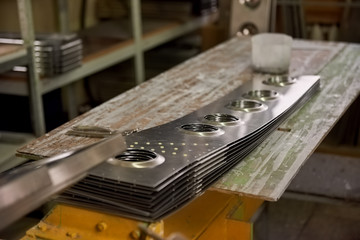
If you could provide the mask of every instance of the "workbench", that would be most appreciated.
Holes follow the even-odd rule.
[[[360,93],[360,45],[356,44],[294,40],[289,76],[312,75],[321,75],[321,89],[313,98],[281,124],[278,130],[274,132],[241,162],[212,186],[210,190],[243,196],[247,198],[270,201],[277,201],[300,169],[335,124]],[[174,120],[192,112],[206,105],[223,96],[258,74],[253,72],[251,66],[251,46],[249,38],[233,38],[157,76],[93,109],[35,140],[17,151],[17,155],[31,159],[39,159],[78,148],[100,140],[94,138],[67,136],[66,132],[76,125],[91,125],[103,127],[119,131],[148,129]]]

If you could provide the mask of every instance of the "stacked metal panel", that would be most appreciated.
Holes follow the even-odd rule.
[[[265,78],[262,74],[222,98],[188,115],[169,123],[133,134],[126,137],[128,150],[119,156],[115,156],[91,171],[86,178],[69,189],[59,196],[59,201],[100,210],[119,215],[145,221],[154,221],[160,219],[178,209],[200,194],[213,183],[240,161],[257,146],[291,114],[313,96],[319,88],[319,76],[303,76],[296,79],[285,77],[273,77]]]
[[[37,68],[38,73],[42,76],[50,77],[59,74],[67,72],[75,68],[80,66],[82,61],[83,51],[82,40],[75,34],[41,34],[36,36],[36,41],[34,42],[35,60]],[[9,44],[23,44],[23,40],[19,38],[18,34],[0,34],[0,43]],[[27,70],[26,67],[21,66],[17,66],[12,70],[17,71],[24,72]]]

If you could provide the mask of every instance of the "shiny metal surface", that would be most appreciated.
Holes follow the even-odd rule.
[[[263,81],[264,84],[269,85],[278,86],[282,87],[287,85],[294,84],[296,82],[296,78],[293,78],[286,75],[274,75],[276,76],[272,76]]]
[[[214,125],[227,126],[237,125],[242,123],[240,119],[234,115],[221,113],[216,113],[214,114],[209,114],[204,116],[202,120],[205,124],[206,123]]]
[[[255,35],[260,32],[259,31],[258,27],[253,23],[251,22],[246,22],[240,26],[238,31],[237,34],[238,37],[247,36],[251,36]]]
[[[35,60],[38,73],[43,76],[53,76],[57,74],[66,72],[80,66],[81,64],[83,52],[82,41],[76,34],[37,34],[36,36],[37,40],[34,41]],[[18,33],[0,33],[0,43],[7,44],[17,44],[21,45],[23,41]],[[12,71],[27,72],[27,67],[15,66]]]
[[[140,168],[152,168],[157,166],[161,164],[165,161],[164,157],[154,152],[146,150],[140,149],[127,149],[126,151],[119,155],[114,157],[107,160],[108,163],[115,165],[119,165],[123,167]]]
[[[243,95],[244,98],[254,99],[256,100],[265,101],[277,99],[280,95],[277,91],[271,90],[251,90]]]
[[[252,9],[255,9],[260,5],[261,1],[262,0],[239,0],[239,3],[242,5],[246,5],[244,6],[248,7]]]
[[[68,135],[86,137],[101,138],[108,137],[108,136],[116,134],[116,131],[109,129],[101,127],[95,126],[82,125],[78,125],[73,127],[68,131],[65,133]]]
[[[228,103],[225,107],[232,110],[237,111],[250,112],[263,111],[267,109],[269,107],[263,103],[258,101],[252,100],[246,100],[243,99],[239,100],[234,100]]]
[[[80,205],[146,221],[154,221],[177,209],[202,192],[256,147],[285,119],[294,111],[303,105],[319,88],[319,76],[302,76],[293,84],[282,87],[264,84],[265,76],[260,75],[227,95],[192,113],[169,123],[126,136],[127,147],[135,151],[148,150],[143,162],[153,161],[156,154],[165,158],[163,162],[154,167],[139,168],[122,166],[108,161],[91,170],[90,175],[60,196],[59,201]],[[262,101],[244,99],[243,96],[252,92],[255,96],[260,97]],[[238,120],[238,124],[228,125],[219,123],[224,123]],[[275,96],[277,100],[267,100]],[[263,111],[253,111],[259,108]]]
[[[214,112],[214,109],[222,108],[223,102],[227,103],[227,98],[233,98],[229,96],[216,102],[210,106],[208,106],[180,119],[162,126],[150,129],[128,136],[127,142],[130,147],[142,147],[151,151],[158,152],[164,156],[166,160],[164,167],[169,164],[168,169],[184,164],[184,157],[194,157],[203,155],[206,153],[210,153],[218,148],[228,144],[233,140],[240,139],[259,128],[273,118],[281,114],[285,110],[289,108],[297,99],[303,93],[307,90],[306,86],[312,85],[315,81],[306,81],[315,79],[310,77],[303,78],[299,85],[295,87],[287,88],[288,92],[287,97],[280,102],[271,102],[268,110],[263,112],[257,112],[252,114],[246,113],[233,113],[243,120],[247,123],[237,129],[226,127],[222,129],[226,131],[226,134],[218,136],[215,138],[200,138],[197,136],[184,134],[179,131],[174,131],[181,123],[192,122],[197,119],[199,115],[207,115],[204,113]],[[137,175],[136,172],[132,173],[128,172],[123,172],[119,169],[106,168],[106,164],[103,164],[91,172],[95,175],[107,175],[109,178],[118,179],[118,175],[117,171],[121,171],[123,178],[132,179],[132,177],[124,177],[127,175]],[[156,186],[158,184],[151,185],[149,181],[157,182],[155,178],[149,175],[149,179],[145,179],[144,185]],[[241,95],[244,89],[252,86],[244,86],[237,91],[230,95]],[[159,177],[170,170],[164,169],[159,170],[159,174],[154,174]],[[169,159],[179,158],[179,161],[173,160]],[[147,174],[146,172],[142,171],[142,175]],[[137,179],[138,184],[141,179]],[[178,154],[173,154],[175,152]]]
[[[38,207],[52,196],[57,193],[72,185],[82,178],[86,176],[87,171],[111,157],[115,155],[119,154],[125,150],[125,145],[124,138],[119,134],[96,144],[88,146],[79,150],[65,153],[50,158],[29,163],[9,171],[0,174],[0,214],[1,222],[0,229],[4,228],[16,220],[37,207]]]
[[[190,124],[185,124],[180,126],[178,129],[182,132],[186,134],[196,135],[198,136],[205,137],[216,136],[220,135],[224,133],[224,131],[217,127],[212,125],[199,123],[188,123]]]

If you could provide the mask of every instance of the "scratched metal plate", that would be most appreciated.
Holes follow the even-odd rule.
[[[146,130],[127,136],[126,140],[129,148],[141,148],[155,152],[163,156],[166,160],[163,164],[155,168],[144,169],[130,168],[125,168],[105,163],[93,170],[90,174],[101,177],[106,176],[106,178],[121,182],[124,182],[147,187],[154,188],[187,166],[192,164],[204,156],[216,153],[219,149],[260,129],[270,121],[281,115],[285,111],[289,109],[299,99],[320,79],[315,76],[302,77],[294,84],[280,88],[279,87],[264,85],[261,80],[257,81],[248,82],[231,93],[209,105],[173,122]],[[225,126],[221,128],[226,132],[222,135],[211,137],[200,137],[195,135],[187,134],[177,129],[185,124],[198,122],[204,115],[217,112],[228,113],[236,116],[245,123],[237,126]],[[235,112],[224,107],[230,100],[241,98],[244,92],[250,91],[252,89],[268,89],[278,91],[280,94],[279,100],[267,101],[268,109],[262,112],[251,113]]]
[[[166,160],[161,164],[151,168],[144,168],[136,163],[130,167],[105,163],[93,170],[86,179],[65,192],[60,198],[61,201],[90,207],[137,219],[151,221],[161,218],[175,210],[199,194],[235,165],[257,146],[285,119],[294,111],[303,105],[319,89],[319,76],[303,76],[292,83],[283,86],[263,84],[264,79],[260,78],[247,83],[224,97],[188,115],[167,124],[150,129],[131,135],[126,138],[129,149],[149,150],[162,156]],[[268,108],[264,111],[252,112],[237,111],[227,107],[228,103],[234,100],[243,99],[244,93],[248,93],[253,90],[277,91],[279,98],[271,100],[259,99]],[[202,136],[184,131],[181,127],[192,123],[198,124],[200,123],[209,124],[220,129],[214,134],[205,131]],[[223,124],[212,123],[203,116],[217,113],[231,115],[236,117],[239,121],[235,124]],[[207,126],[204,130],[210,130],[215,127]]]
[[[266,137],[266,133],[270,133],[269,127],[277,127],[273,124],[266,128],[264,134],[259,134],[245,143],[244,149],[235,148],[235,149],[226,151],[226,155],[220,157],[223,164],[218,164],[218,162],[214,160],[211,161],[218,165],[216,167],[208,166],[206,170],[198,171],[196,172],[198,180],[197,181],[197,186],[191,191],[184,191],[184,188],[189,190],[189,186],[184,186],[180,185],[180,182],[174,183],[177,187],[181,186],[182,188],[169,190],[165,189],[164,193],[158,194],[161,199],[152,200],[152,202],[146,202],[150,205],[146,205],[142,198],[147,196],[145,195],[139,195],[139,199],[135,202],[134,196],[129,196],[128,194],[120,196],[115,193],[113,188],[110,188],[108,192],[101,192],[102,198],[115,202],[120,202],[124,204],[127,204],[139,210],[147,211],[150,217],[154,217],[156,216],[161,217],[171,209],[175,203],[180,202],[185,198],[193,198],[202,190],[206,188],[225,172],[235,164],[250,151],[260,142]],[[118,207],[117,211],[125,212],[128,210]],[[169,199],[176,199],[176,202],[172,201],[169,205]],[[94,188],[92,193],[96,193],[99,189]],[[88,193],[87,197],[91,197],[92,195]],[[204,167],[205,163],[201,166]],[[194,183],[193,185],[190,187],[194,187]],[[207,165],[209,165],[207,161]]]

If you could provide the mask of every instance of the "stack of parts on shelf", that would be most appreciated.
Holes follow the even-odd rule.
[[[126,139],[128,150],[119,156],[115,156],[92,170],[86,178],[67,190],[59,196],[58,201],[99,210],[144,221],[156,221],[173,212],[200,194],[213,183],[240,161],[257,146],[293,112],[299,108],[316,93],[319,88],[320,82],[319,76],[303,76],[296,79],[284,76],[268,77],[257,75],[253,79],[222,98],[186,116],[166,124],[129,135]]]
[[[49,77],[67,72],[81,65],[83,53],[82,40],[75,34],[40,34],[36,36],[36,41],[34,42],[35,60],[38,72],[40,76]],[[10,34],[0,34],[0,43],[7,44],[23,44],[23,40],[21,40],[18,34]],[[22,72],[27,71],[27,67],[17,66],[12,70]]]

